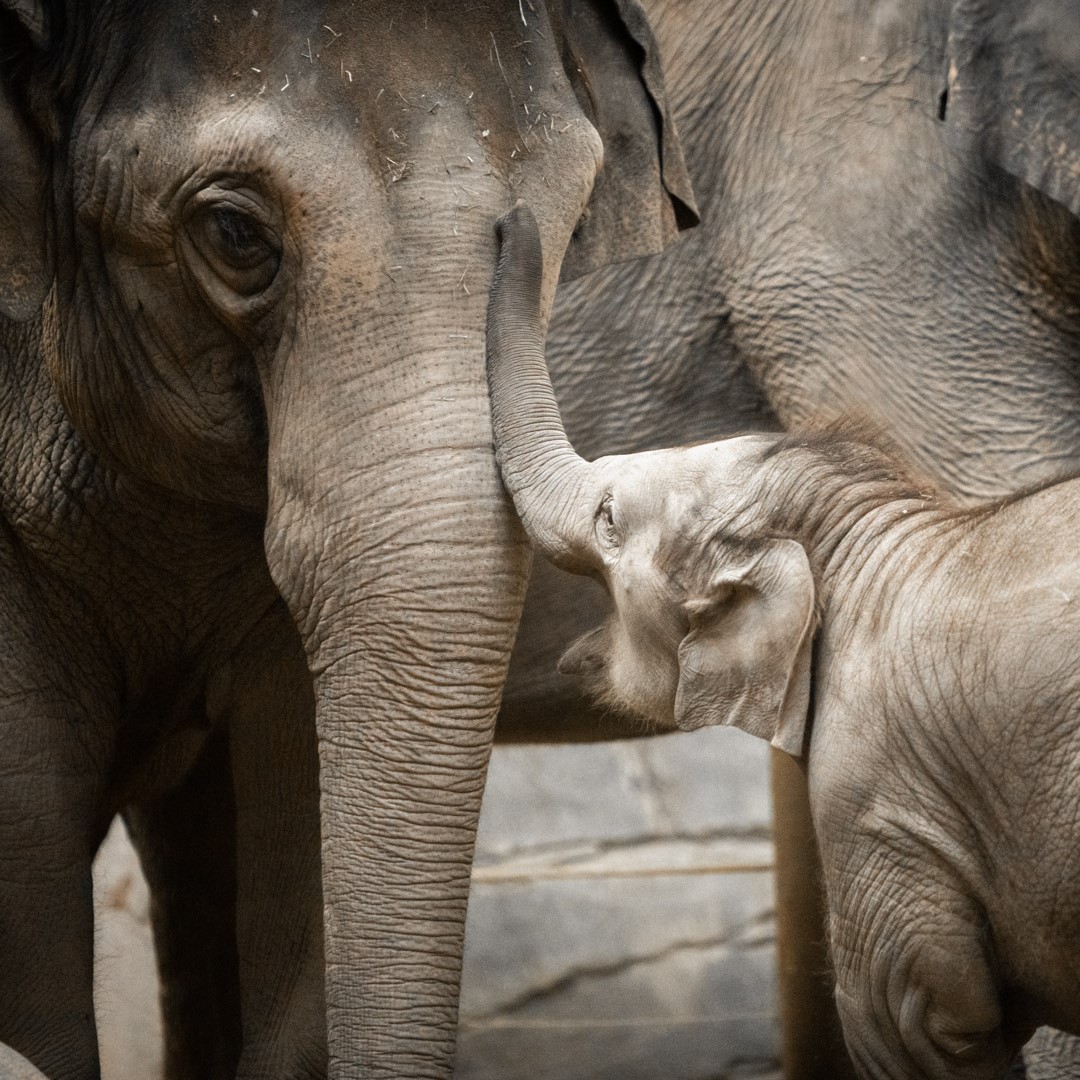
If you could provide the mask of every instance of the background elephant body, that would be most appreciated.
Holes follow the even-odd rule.
[[[528,556],[494,469],[482,358],[485,289],[493,264],[492,220],[520,194],[531,199],[568,275],[659,248],[694,216],[646,22],[632,3],[471,4],[323,3],[154,3],[24,0],[0,4],[0,497],[3,512],[0,711],[5,730],[0,907],[0,1036],[56,1080],[97,1076],[91,984],[90,860],[114,813],[125,808],[153,886],[155,932],[163,962],[170,1076],[447,1076],[451,1067],[468,870],[493,723],[525,580]],[[543,287],[549,305],[560,269],[554,259]]]

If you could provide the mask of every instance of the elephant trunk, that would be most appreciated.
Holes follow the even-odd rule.
[[[491,290],[487,323],[487,363],[495,448],[503,479],[526,530],[542,553],[555,564],[579,573],[590,564],[590,537],[595,501],[588,497],[597,486],[596,468],[576,454],[566,435],[548,372],[544,350],[544,326],[541,313],[542,252],[538,227],[530,210],[520,204],[497,223],[501,244],[497,273]]]
[[[300,631],[314,683],[319,747],[328,1034],[331,1080],[393,1080],[451,1075],[455,1043],[460,965],[473,847],[494,723],[527,579],[528,546],[500,484],[492,449],[487,395],[481,364],[483,309],[479,293],[446,310],[436,283],[457,281],[462,260],[494,262],[490,224],[478,220],[467,251],[444,255],[413,244],[429,265],[392,293],[398,332],[385,335],[382,321],[360,311],[356,294],[315,297],[285,362],[265,387],[269,436],[266,551],[271,573]]]

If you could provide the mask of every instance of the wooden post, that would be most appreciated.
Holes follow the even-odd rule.
[[[839,1019],[834,1002],[828,954],[826,920],[818,854],[812,828],[806,782],[801,768],[789,755],[774,749],[771,755],[771,777],[776,857],[776,896],[778,947],[778,983],[782,1041],[782,1059],[784,1080],[853,1080],[856,1076],[843,1042]]]

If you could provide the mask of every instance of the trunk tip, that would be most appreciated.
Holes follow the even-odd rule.
[[[496,234],[503,252],[508,248],[522,247],[532,259],[540,260],[540,241],[538,225],[532,211],[524,201],[519,199],[511,210],[498,219],[496,223]]]
[[[529,224],[536,226],[535,217],[524,199],[518,198],[513,207],[499,218],[496,223],[497,234],[501,238],[503,231],[507,229],[514,230],[522,227],[522,223]]]

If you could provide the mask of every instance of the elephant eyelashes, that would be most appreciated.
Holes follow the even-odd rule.
[[[229,209],[218,209],[212,212],[223,248],[227,250],[232,261],[238,266],[246,266],[253,262],[257,264],[264,258],[264,244],[258,230],[239,213]]]
[[[618,548],[620,541],[617,528],[614,519],[611,496],[607,495],[602,501],[597,511],[595,522],[596,532],[603,545],[612,548]]]
[[[280,251],[269,235],[265,226],[249,214],[230,205],[216,205],[205,209],[192,225],[193,238],[200,254],[230,289],[243,296],[252,296],[265,290],[274,281],[280,262]]]

